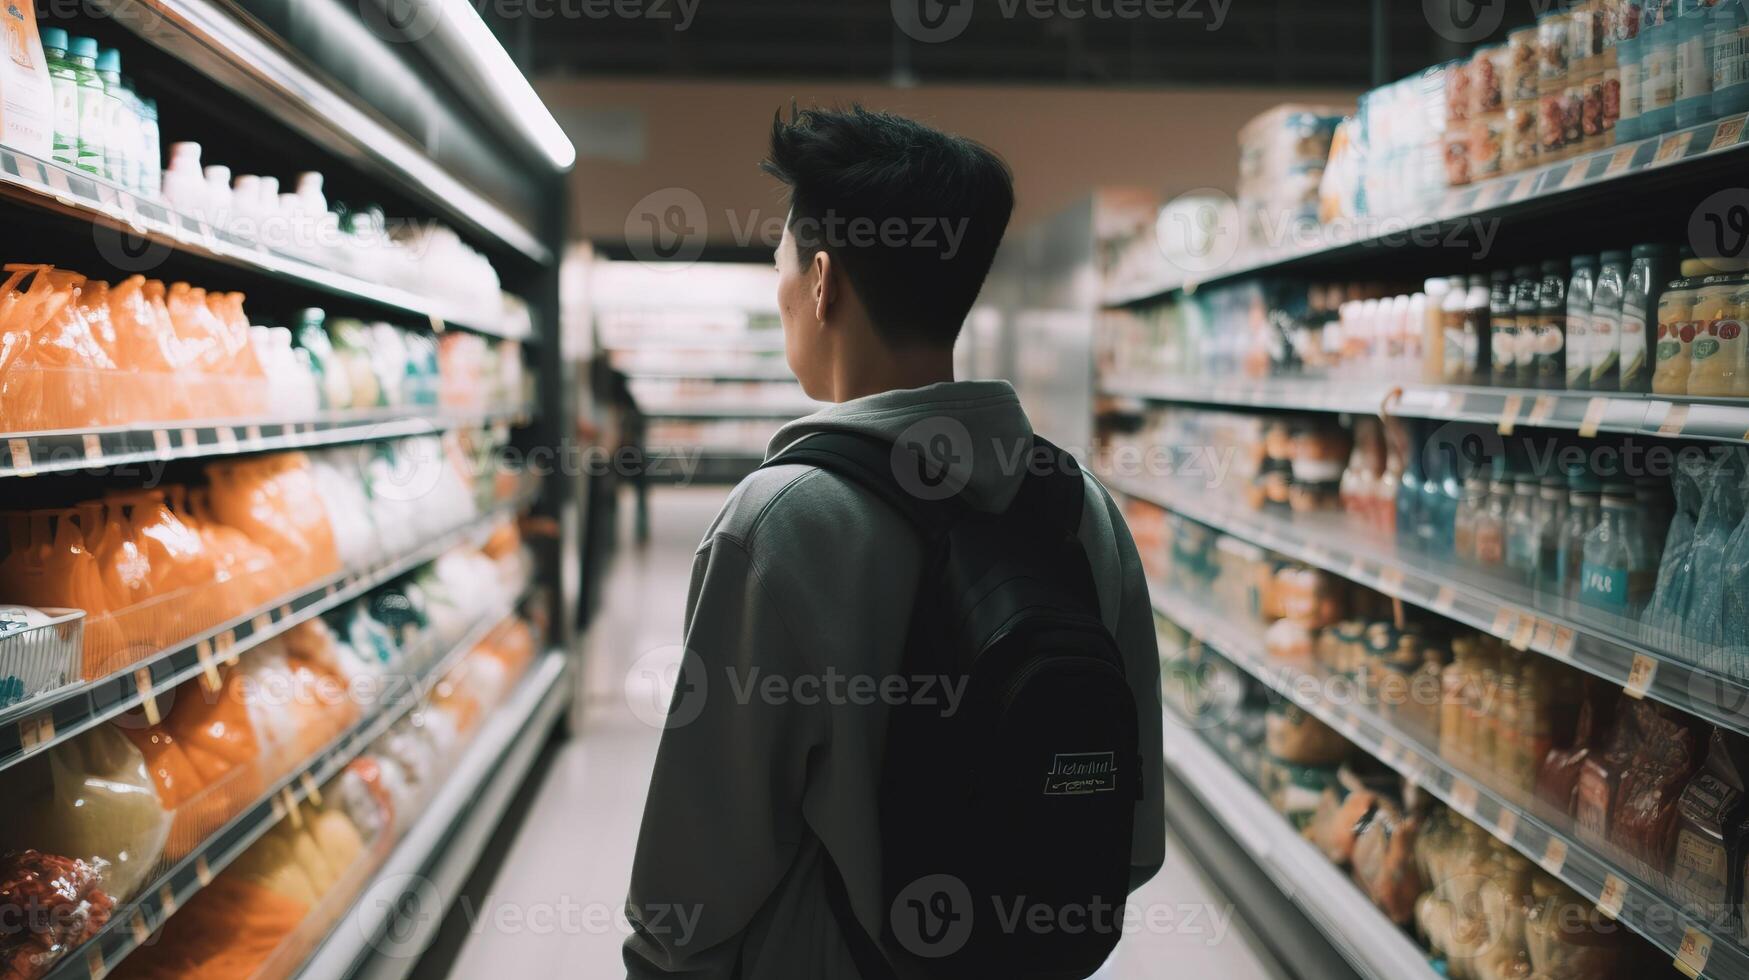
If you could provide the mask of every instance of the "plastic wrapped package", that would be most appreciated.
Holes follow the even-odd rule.
[[[1536,782],[1537,800],[1562,815],[1576,814],[1578,784],[1584,767],[1593,751],[1599,750],[1606,732],[1613,730],[1615,705],[1618,695],[1593,678],[1586,677],[1572,738],[1569,742],[1552,746],[1541,761]]]
[[[276,556],[291,580],[302,583],[316,581],[340,571],[340,559],[328,515],[311,475],[308,457],[298,452],[238,462],[209,464],[207,472],[212,488],[211,505],[215,517],[245,534]]]
[[[317,491],[331,520],[342,563],[349,568],[366,568],[385,559],[387,554],[371,518],[372,509],[361,474],[353,463],[357,457],[325,452],[312,460],[311,472]]]
[[[64,428],[111,424],[122,420],[114,398],[115,386],[107,382],[117,365],[92,332],[81,301],[85,278],[77,273],[36,266],[33,293],[40,287],[47,295],[37,310],[43,317],[33,329],[30,345],[15,362],[15,370],[36,375],[40,401],[35,407],[35,417],[27,417],[20,426],[7,425],[10,430]],[[31,271],[33,267],[7,266],[7,271]]]
[[[0,978],[7,980],[32,980],[45,974],[64,954],[96,935],[108,921],[115,903],[104,887],[104,864],[27,850],[0,854],[0,908],[6,908],[12,916],[0,938]]]
[[[1327,789],[1322,795],[1317,809],[1305,830],[1306,837],[1314,843],[1332,863],[1346,866],[1353,856],[1357,836],[1370,820],[1380,801],[1378,796],[1369,790],[1353,789],[1339,785]]]
[[[1325,766],[1337,764],[1350,753],[1352,746],[1338,733],[1291,702],[1279,701],[1271,705],[1267,716],[1266,747],[1270,754],[1286,762],[1304,766]]]
[[[1654,593],[1643,619],[1645,630],[1668,640],[1680,634],[1692,577],[1692,551],[1695,541],[1696,524],[1713,477],[1706,461],[1692,454],[1684,454],[1679,457],[1672,479],[1676,507],[1660,562]]]
[[[1697,734],[1695,721],[1666,706],[1635,700],[1626,705],[1617,727],[1629,729],[1630,756],[1620,771],[1609,824],[1608,840],[1626,856],[1629,866],[1653,881],[1665,872],[1674,831],[1678,801],[1685,785],[1701,764],[1702,740]]]
[[[390,814],[396,830],[403,830],[410,824],[423,796],[423,783],[400,763],[379,751],[370,758],[376,765],[376,781],[390,802]]]
[[[299,897],[286,895],[242,873],[234,873],[235,864],[195,894],[181,910],[166,923],[156,942],[137,949],[112,974],[120,980],[232,980],[254,976],[283,940],[295,931],[308,913],[310,905]],[[255,850],[251,848],[240,862]]]
[[[114,607],[96,557],[90,551],[76,509],[11,513],[7,520],[7,554],[0,562],[0,597],[27,606],[81,609],[87,612],[82,670],[87,680],[103,675],[93,672],[94,651],[115,651],[129,643],[111,613]]]
[[[1745,518],[1746,473],[1736,453],[1722,455],[1713,471],[1711,494],[1704,504],[1696,523],[1692,553],[1692,574],[1682,632],[1690,642],[1684,647],[1697,651],[1701,666],[1720,672],[1728,671],[1736,653],[1725,645],[1742,642],[1742,635],[1734,637],[1722,633],[1725,581],[1722,576],[1732,535]]]
[[[1395,923],[1406,926],[1413,918],[1416,900],[1425,888],[1415,860],[1415,842],[1422,818],[1404,814],[1395,804],[1381,799],[1368,820],[1361,824],[1353,843],[1352,858],[1354,880],[1376,905]]]
[[[190,527],[200,535],[214,563],[215,581],[222,600],[221,619],[226,619],[266,604],[293,590],[294,584],[285,577],[270,551],[255,542],[242,532],[215,519],[212,514],[210,489],[203,487],[191,490],[174,485],[167,491],[172,509]]]
[[[377,754],[396,763],[413,787],[417,797],[422,799],[439,774],[441,760],[428,733],[412,715],[397,722],[377,744]]]
[[[352,761],[324,794],[343,810],[359,833],[368,840],[376,840],[393,826],[395,817],[393,796],[383,782],[381,765],[374,756],[367,755]]]
[[[1526,934],[1531,963],[1536,977],[1550,980],[1604,980],[1625,975],[1621,956],[1629,934],[1609,921],[1592,903],[1553,879],[1539,875],[1533,882],[1534,905],[1527,919]]]
[[[1749,605],[1749,515],[1733,531],[1726,548],[1720,579],[1720,587],[1723,591],[1720,630],[1722,647],[1716,667],[1728,676],[1739,679],[1749,677],[1749,646]]]
[[[177,420],[194,416],[197,396],[182,348],[168,320],[167,310],[161,318],[151,298],[155,291],[144,276],[134,275],[109,290],[109,314],[121,355],[117,362],[138,373],[132,379],[141,389],[135,398],[146,413],[133,421],[152,419]]]
[[[0,809],[0,840],[90,862],[105,861],[105,891],[122,902],[131,898],[157,865],[169,835],[172,817],[159,800],[156,785],[139,748],[112,726],[100,726],[15,764],[7,773],[8,806]]]

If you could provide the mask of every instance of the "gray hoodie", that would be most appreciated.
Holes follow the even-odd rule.
[[[826,901],[821,848],[832,854],[844,876],[856,917],[876,936],[886,915],[882,894],[877,789],[888,705],[893,697],[956,697],[961,691],[883,688],[897,672],[923,551],[914,530],[897,511],[835,474],[797,464],[760,470],[737,487],[694,555],[681,681],[660,746],[638,842],[627,912],[637,929],[624,948],[629,976],[778,980],[855,978],[854,964]],[[959,460],[949,471],[973,507],[1004,511],[1026,473],[1021,453],[1030,443],[1032,427],[1007,382],[957,382],[883,393],[837,405],[786,425],[769,444],[772,455],[813,432],[852,430],[926,447],[948,437]],[[1132,890],[1152,876],[1164,861],[1159,667],[1151,607],[1136,549],[1116,505],[1090,475],[1080,533],[1095,575],[1104,618],[1120,646],[1140,711],[1141,747],[1148,776],[1132,842]]]

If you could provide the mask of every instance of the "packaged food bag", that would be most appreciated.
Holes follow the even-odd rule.
[[[1723,592],[1723,607],[1721,615],[1719,648],[1716,655],[1717,667],[1730,677],[1741,679],[1749,676],[1749,516],[1745,516],[1733,533],[1727,546],[1719,586]]]
[[[54,101],[52,84],[35,17],[34,4],[18,0],[5,0],[0,6],[0,143],[43,160],[51,159],[53,151],[54,125]]]
[[[1692,554],[1696,525],[1712,475],[1705,460],[1691,454],[1682,454],[1671,480],[1677,507],[1667,534],[1653,596],[1644,616],[1643,625],[1647,633],[1667,642],[1679,634],[1692,574]]]
[[[104,867],[101,862],[90,862],[28,849],[0,854],[0,907],[16,911],[15,919],[0,936],[0,978],[32,978],[42,976],[69,951],[95,936],[108,923],[115,902],[103,888]]]
[[[1696,652],[1701,665],[1714,670],[1727,670],[1720,648],[1727,638],[1720,631],[1724,593],[1722,573],[1731,536],[1745,517],[1746,473],[1735,452],[1721,456],[1713,471],[1711,492],[1697,519],[1692,556],[1693,570],[1682,631],[1688,641],[1686,647]]]
[[[35,313],[42,318],[34,325],[31,343],[15,363],[15,370],[35,372],[38,402],[34,414],[26,417],[25,426],[35,429],[77,428],[104,425],[118,420],[113,401],[115,364],[93,333],[80,301],[86,278],[75,273],[44,266],[6,266],[7,271],[33,273],[32,292],[42,297]]]
[[[122,902],[132,897],[156,866],[170,831],[171,817],[159,800],[156,785],[138,748],[116,728],[105,724],[18,763],[7,771],[8,804],[0,810],[0,840],[90,862],[106,861],[105,890]]]
[[[139,387],[136,396],[141,416],[135,421],[178,420],[192,417],[195,393],[183,372],[184,358],[180,342],[169,325],[167,313],[162,317],[152,299],[151,283],[143,276],[135,275],[114,286],[109,292],[110,320],[116,333],[119,364],[134,374]]]

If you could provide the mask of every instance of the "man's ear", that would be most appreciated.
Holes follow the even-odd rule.
[[[838,271],[827,250],[821,249],[815,253],[811,261],[811,268],[814,287],[814,298],[816,305],[816,319],[821,325],[825,324],[831,311],[838,304],[840,285],[836,279]]]

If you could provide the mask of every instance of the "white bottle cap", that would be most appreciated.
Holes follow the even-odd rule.
[[[200,144],[191,142],[179,142],[172,145],[170,149],[170,169],[180,170],[186,167],[194,171],[199,171],[202,148]]]
[[[229,189],[231,185],[232,175],[230,168],[222,165],[210,165],[205,168],[204,172],[207,183],[215,190],[221,187]]]

